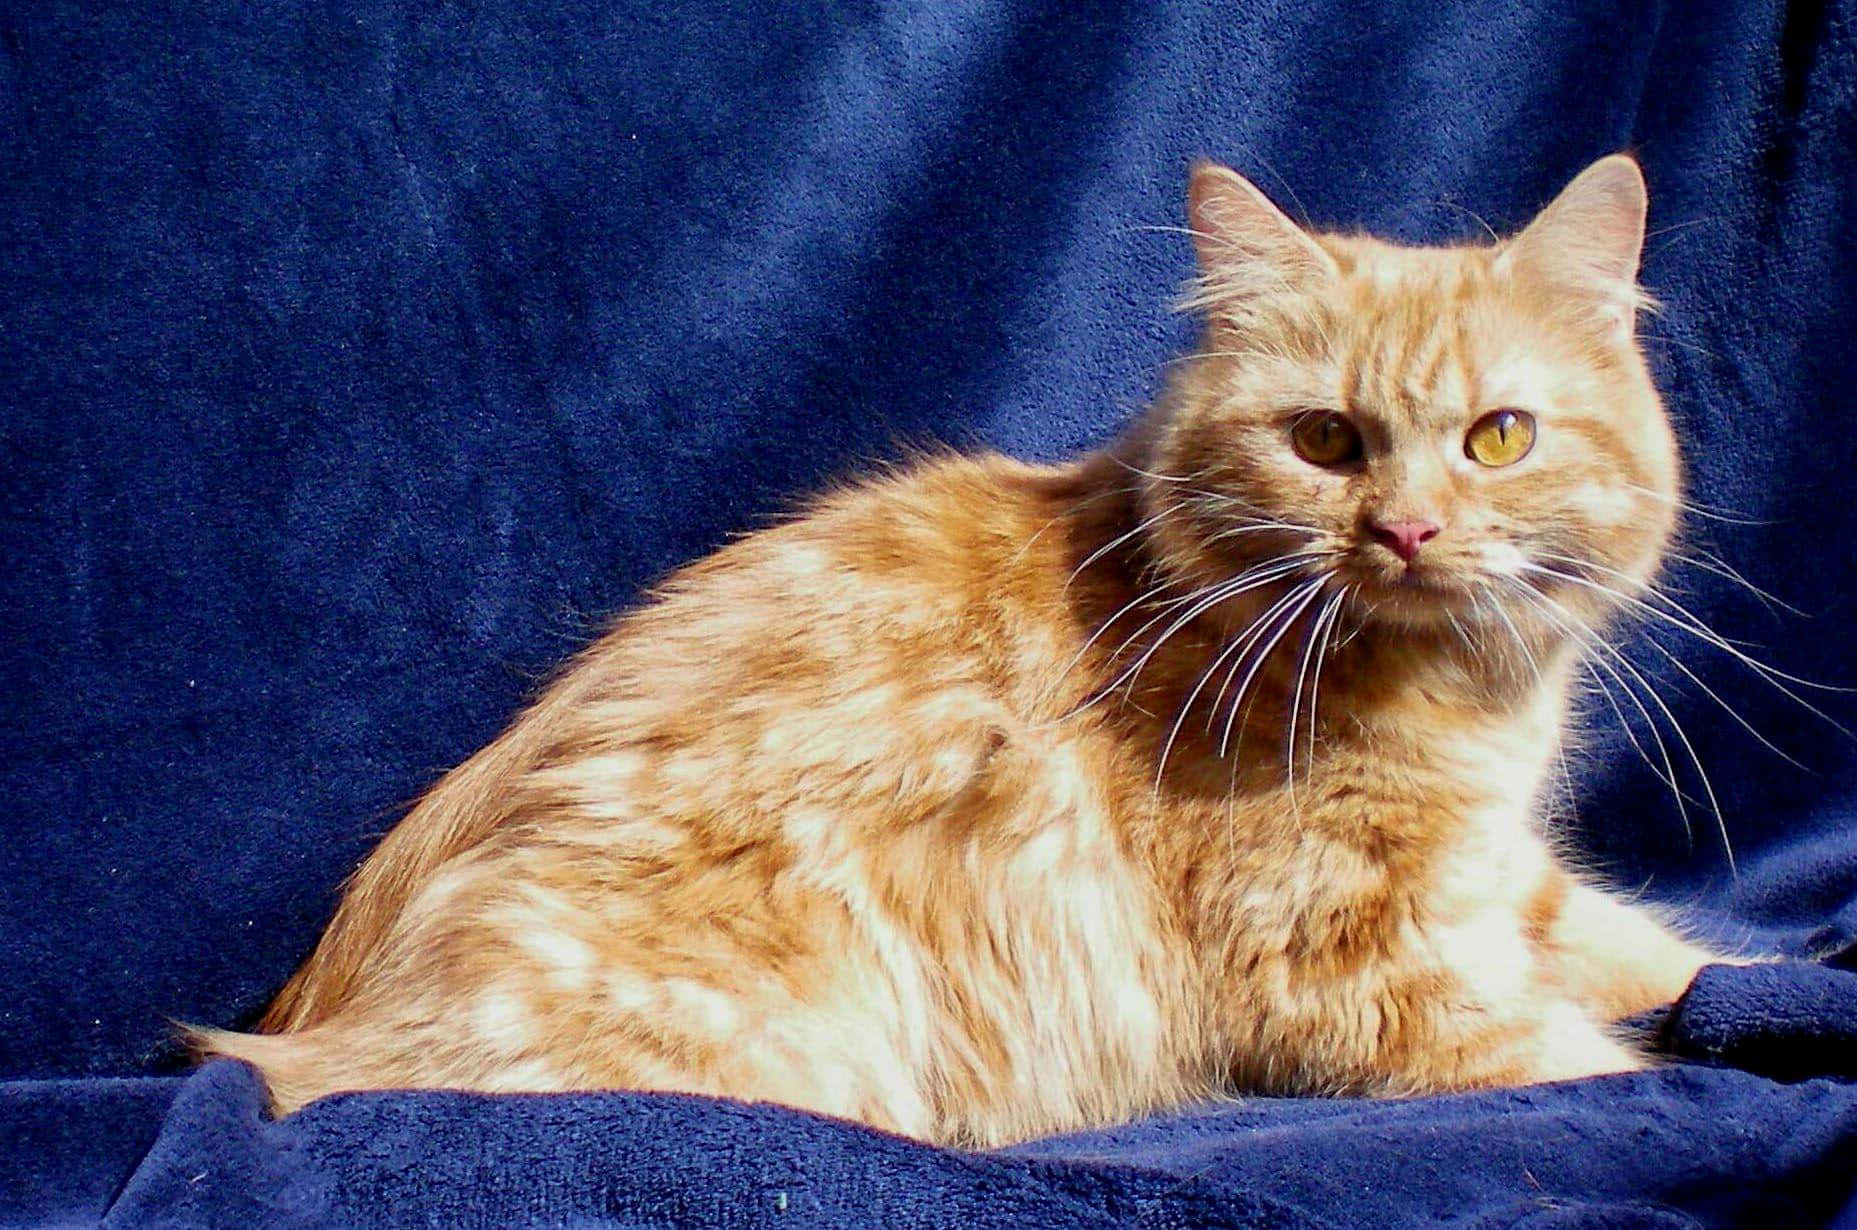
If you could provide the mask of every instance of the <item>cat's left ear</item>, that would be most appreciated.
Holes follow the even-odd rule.
[[[1300,290],[1336,273],[1335,261],[1313,238],[1279,209],[1248,180],[1228,168],[1202,160],[1192,169],[1188,194],[1188,219],[1202,274],[1186,306],[1240,311],[1266,296]]]
[[[1636,283],[1646,224],[1647,196],[1644,178],[1635,160],[1622,153],[1599,159],[1578,175],[1521,233],[1506,243],[1497,266],[1531,274],[1559,292],[1587,297],[1611,326],[1630,334],[1637,310],[1649,302]]]

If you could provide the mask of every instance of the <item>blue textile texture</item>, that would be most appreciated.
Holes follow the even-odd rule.
[[[942,1151],[781,1109],[660,1096],[349,1095],[271,1123],[249,1070],[224,1063],[181,1077],[168,1020],[248,1023],[312,945],[344,877],[420,790],[495,734],[544,675],[651,582],[829,481],[932,441],[1052,459],[1107,440],[1153,392],[1194,329],[1168,305],[1192,264],[1179,224],[1190,159],[1226,160],[1306,220],[1432,243],[1516,227],[1593,157],[1633,149],[1652,187],[1647,346],[1686,447],[1694,502],[1671,596],[1791,677],[1852,686],[1856,620],[1857,0],[1475,0],[1420,6],[1397,0],[821,0],[375,0],[137,5],[0,1],[0,1006],[0,1225],[232,1226],[1404,1226],[1857,1225],[1857,976],[1822,960],[1857,942],[1857,750],[1853,696],[1773,681],[1666,622],[1629,634],[1646,711],[1589,700],[1590,734],[1569,759],[1567,842],[1595,872],[1780,965],[1709,971],[1654,1030],[1677,1060],[1645,1074],[1474,1096],[1383,1103],[1245,1099],[1107,1132],[980,1155]],[[1675,804],[1645,717],[1656,716],[1685,798]],[[1803,613],[1769,604],[1727,576],[1729,566]]]

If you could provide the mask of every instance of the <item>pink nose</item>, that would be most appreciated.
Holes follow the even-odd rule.
[[[1418,519],[1408,519],[1389,522],[1371,521],[1369,527],[1374,537],[1392,550],[1404,561],[1410,563],[1422,545],[1438,535],[1442,527],[1433,521]]]

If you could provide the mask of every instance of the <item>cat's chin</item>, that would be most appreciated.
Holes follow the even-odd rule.
[[[1449,630],[1454,622],[1476,615],[1476,591],[1473,585],[1441,573],[1414,569],[1395,574],[1377,574],[1356,583],[1357,592],[1368,623],[1412,630]]]

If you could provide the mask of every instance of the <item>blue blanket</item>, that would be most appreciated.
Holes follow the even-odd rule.
[[[1820,719],[1726,653],[1667,626],[1633,632],[1629,652],[1708,770],[1720,821],[1682,743],[1665,733],[1686,797],[1679,813],[1640,711],[1592,699],[1566,840],[1611,881],[1678,908],[1715,937],[1792,962],[1707,973],[1653,1033],[1676,1058],[1657,1072],[1548,1088],[1395,1103],[1245,1099],[1118,1130],[979,1156],[942,1152],[786,1111],[652,1095],[509,1099],[393,1094],[339,1098],[274,1124],[236,1064],[182,1076],[168,1020],[248,1023],[315,940],[343,877],[425,784],[493,736],[543,675],[654,579],[836,477],[934,440],[1052,458],[1105,440],[1154,390],[1193,329],[1166,306],[1191,264],[1179,204],[1190,158],[1227,160],[1307,220],[1435,243],[1517,226],[1593,156],[1634,148],[1652,187],[1647,346],[1687,447],[1695,502],[1672,597],[1791,676],[1850,686],[1857,607],[1857,345],[1857,0],[1460,2],[1236,0],[620,4],[562,0],[132,6],[4,0],[0,23],[0,987],[0,1225],[335,1225],[1472,1225],[1857,1225],[1857,975],[1818,962],[1857,942],[1857,750],[1853,696],[1777,681],[1825,713]],[[1770,607],[1727,567],[1805,613]]]

